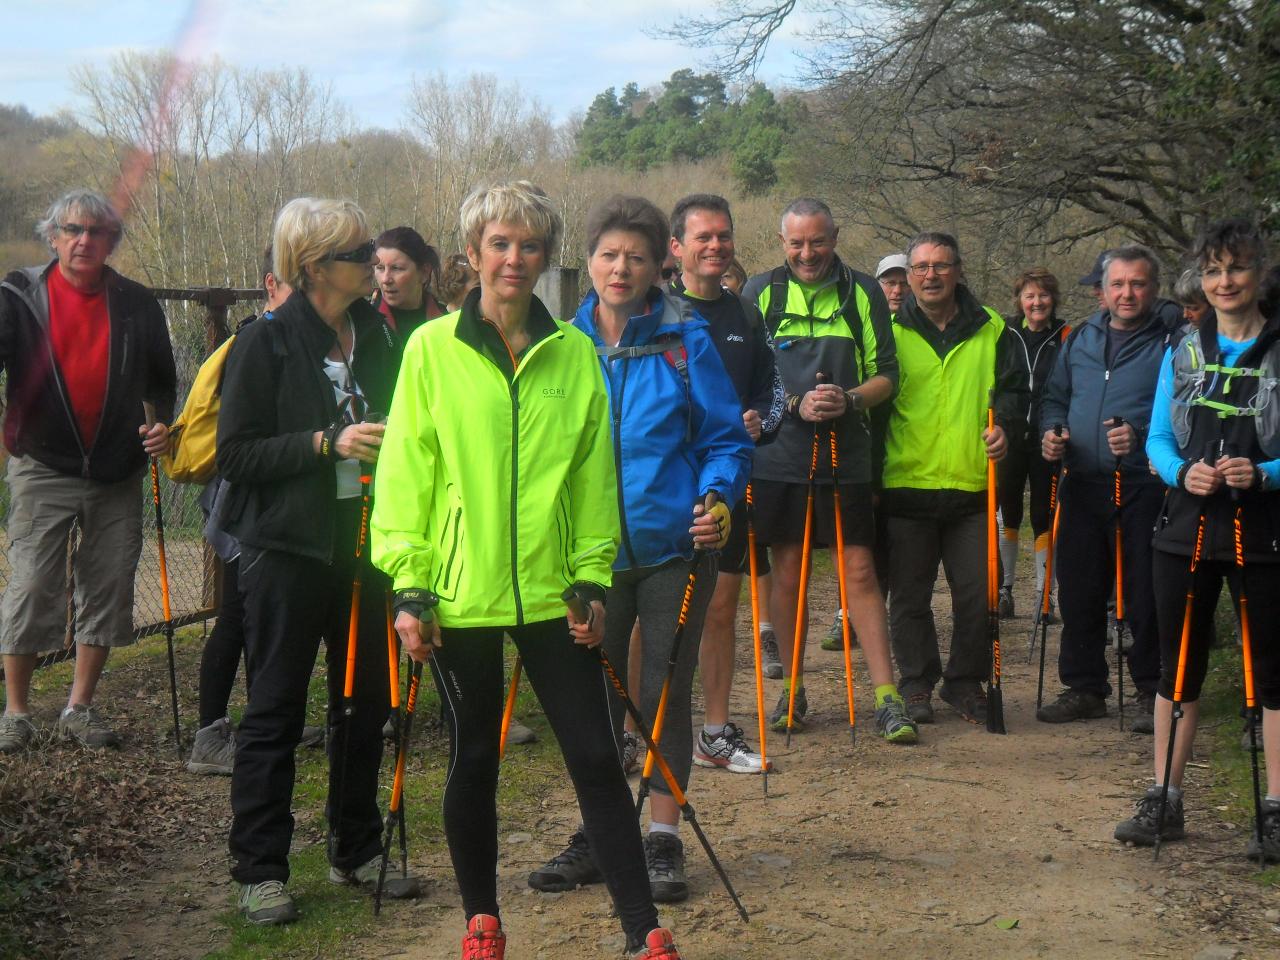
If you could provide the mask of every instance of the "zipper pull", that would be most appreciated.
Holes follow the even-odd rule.
[[[1104,382],[1109,382],[1111,372],[1109,368],[1105,370],[1104,378]]]

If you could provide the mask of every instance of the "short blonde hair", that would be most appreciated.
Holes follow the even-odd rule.
[[[541,239],[548,257],[557,244],[561,230],[561,219],[544,190],[527,180],[515,180],[476,188],[463,202],[460,212],[460,223],[462,235],[467,246],[478,251],[486,225],[494,222],[520,225]]]
[[[352,201],[307,197],[301,197],[290,201],[279,212],[274,223],[272,244],[275,276],[277,280],[288,284],[295,289],[308,289],[306,267],[369,237],[370,233],[367,218],[359,206]]]

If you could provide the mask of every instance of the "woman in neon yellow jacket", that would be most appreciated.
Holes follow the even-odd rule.
[[[502,633],[510,634],[564,755],[592,841],[608,852],[600,859],[630,948],[643,957],[676,958],[669,934],[658,927],[636,819],[608,717],[610,689],[592,650],[603,635],[605,589],[610,585],[619,532],[607,397],[592,342],[570,325],[554,320],[532,291],[560,231],[559,217],[543,192],[524,180],[475,191],[462,205],[461,222],[469,259],[481,279],[458,311],[418,328],[408,341],[380,455],[371,531],[374,562],[394,580],[397,631],[411,657],[429,663],[447,713],[452,745],[444,802],[444,826],[469,926],[462,956],[503,955],[496,891],[498,742],[504,691]],[[562,594],[569,585],[593,602],[589,624],[565,622]]]

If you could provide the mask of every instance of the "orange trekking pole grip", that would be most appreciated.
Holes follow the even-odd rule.
[[[610,683],[618,694],[646,745],[684,818],[690,825],[723,884],[743,922],[749,922],[749,917],[723,867],[711,846],[697,819],[695,811],[660,751],[657,741],[649,732],[643,718],[601,645],[592,647]],[[562,595],[571,616],[580,623],[589,623],[590,613],[587,603],[570,586]]]
[[[819,446],[818,426],[815,422],[813,429],[813,444],[808,479],[808,487],[802,548],[800,578],[797,593],[797,604],[791,668],[791,682],[789,690],[786,735],[786,746],[790,746],[794,720],[794,711],[797,689],[800,684],[800,673],[801,651],[806,634],[805,621],[807,610],[807,589],[811,563],[811,545],[814,505],[815,477]]]
[[[834,427],[831,427],[829,436],[833,483],[834,524],[837,553],[839,602],[843,614],[841,618],[843,638],[846,687],[851,738],[856,742],[856,723],[850,618],[845,581],[844,543],[842,523],[841,496],[839,487],[837,438]]]
[[[997,491],[996,462],[987,455],[987,574],[988,622],[991,641],[992,664],[988,695],[986,726],[989,733],[1006,734],[1003,709],[1001,652],[998,608],[999,586],[998,551],[996,514],[997,510]],[[995,428],[994,409],[994,389],[989,394],[986,422],[988,433]]]
[[[748,557],[751,606],[754,641],[754,658],[757,708],[761,749],[763,790],[767,796],[769,764],[767,756],[765,711],[758,588],[758,574],[755,547],[753,487],[748,482],[745,493],[747,525]]]

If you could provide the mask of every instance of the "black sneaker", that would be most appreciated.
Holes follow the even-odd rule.
[[[777,639],[772,629],[761,631],[762,668],[764,676],[771,679],[781,679],[784,674]]]
[[[528,883],[531,888],[545,892],[565,892],[587,884],[602,882],[603,878],[593,859],[587,838],[580,828],[571,837],[565,850],[554,857],[543,866],[529,874]]]
[[[1154,723],[1155,693],[1139,691],[1135,698],[1134,714],[1128,725],[1130,731],[1143,734],[1154,734]]]
[[[789,703],[789,690],[784,689],[775,707],[769,716],[768,721],[772,729],[779,732],[786,732],[787,726]],[[804,686],[797,689],[794,712],[792,716],[792,728],[794,732],[804,729],[807,710],[807,699]]]
[[[1280,862],[1280,801],[1274,801],[1264,798],[1262,804],[1261,843],[1257,837],[1251,835],[1246,854],[1251,861],[1258,862],[1260,855],[1264,863],[1273,863]]]
[[[931,723],[935,722],[935,715],[930,693],[924,691],[911,694],[906,699],[906,714],[915,724]]]
[[[1133,816],[1117,824],[1114,834],[1116,840],[1141,846],[1154,846],[1157,839],[1157,825],[1160,819],[1161,785],[1156,785],[1147,789],[1137,803],[1137,810]],[[1180,840],[1185,837],[1185,822],[1182,795],[1175,798],[1170,794],[1164,816],[1162,836],[1164,842]]]
[[[678,836],[667,833],[649,833],[643,840],[652,898],[656,903],[680,902],[688,898],[688,886],[685,874],[683,844]]]
[[[1015,609],[1015,605],[1011,587],[1003,586],[999,588],[998,605],[998,615],[1000,619],[1008,619],[1014,617]]]
[[[986,723],[987,709],[987,696],[980,684],[960,686],[950,686],[944,683],[939,691],[940,697],[957,711],[968,722],[981,725]]]
[[[1079,690],[1066,689],[1055,700],[1041,707],[1036,714],[1038,721],[1049,723],[1063,723],[1081,720],[1104,718],[1108,715],[1105,699],[1097,695]]]

